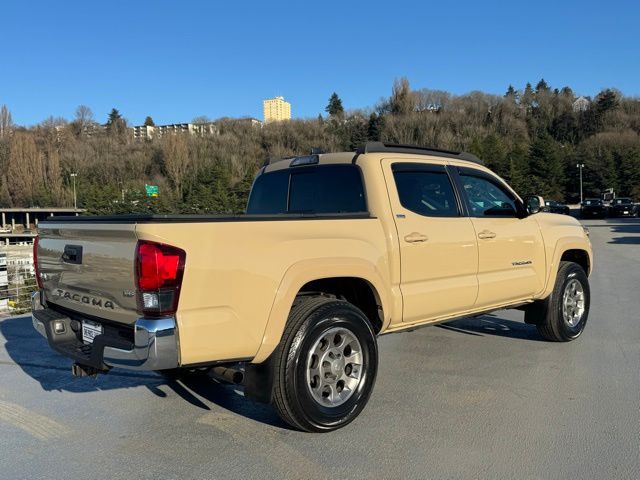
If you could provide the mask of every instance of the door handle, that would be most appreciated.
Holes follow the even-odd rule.
[[[411,243],[424,242],[428,240],[428,237],[418,232],[412,232],[404,237],[404,240],[409,243]]]
[[[483,239],[491,239],[496,237],[496,233],[488,230],[484,230],[478,233],[478,238]]]

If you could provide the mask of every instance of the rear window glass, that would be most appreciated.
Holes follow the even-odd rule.
[[[367,211],[364,189],[359,168],[353,165],[319,165],[321,166],[291,168],[261,175],[256,180],[252,189],[247,208],[247,214],[267,214],[300,213],[304,214],[359,213]]]
[[[414,171],[394,171],[394,177],[401,205],[415,213],[426,216],[450,217],[459,215],[458,209],[452,185],[446,172]]]
[[[252,214],[276,214],[286,212],[287,206],[289,175],[289,170],[282,170],[262,175],[257,178],[252,188],[247,208],[247,213]]]

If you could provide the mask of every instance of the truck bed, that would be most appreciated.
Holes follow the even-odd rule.
[[[382,272],[389,272],[386,238],[379,220],[368,213],[345,214],[224,215],[137,215],[52,217],[39,225],[40,238],[38,251],[46,301],[88,318],[95,317],[125,325],[132,325],[141,317],[136,301],[136,276],[135,265],[136,245],[141,241],[170,245],[187,252],[178,308],[176,316],[181,346],[181,364],[188,365],[221,360],[253,358],[262,344],[276,344],[278,339],[265,333],[268,319],[275,304],[282,301],[278,293],[299,289],[306,281],[302,274],[317,278],[349,270],[353,264],[367,275],[375,264]],[[64,259],[65,249],[73,251],[74,247],[82,247],[82,260],[77,264]]]

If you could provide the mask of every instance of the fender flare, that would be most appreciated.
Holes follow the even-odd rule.
[[[555,244],[553,250],[549,256],[550,260],[547,269],[547,276],[545,286],[538,299],[545,299],[550,295],[554,287],[561,259],[564,253],[570,250],[580,250],[586,252],[589,259],[589,270],[586,275],[589,276],[593,268],[593,255],[591,247],[584,239],[576,236],[560,238]]]
[[[302,287],[311,281],[329,278],[346,277],[358,278],[364,280],[370,284],[383,310],[383,331],[391,321],[392,312],[401,311],[401,306],[393,304],[390,293],[384,285],[389,285],[390,279],[385,280],[378,269],[371,263],[361,259],[335,257],[305,260],[290,266],[285,273],[276,293],[263,335],[261,344],[251,363],[260,363],[266,360],[276,348],[282,336],[292,306],[296,296]]]

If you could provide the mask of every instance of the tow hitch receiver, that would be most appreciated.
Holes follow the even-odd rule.
[[[100,371],[93,367],[76,363],[72,364],[72,375],[75,377],[91,377],[95,378]]]

